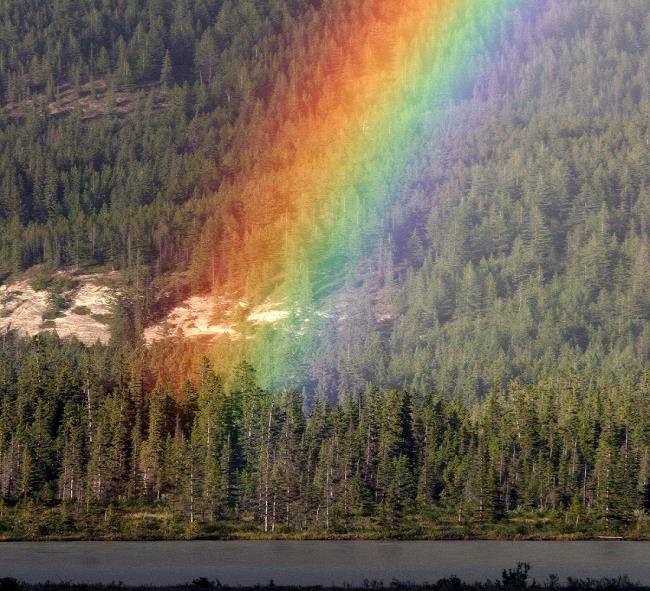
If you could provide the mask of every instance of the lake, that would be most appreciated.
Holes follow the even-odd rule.
[[[551,573],[566,577],[596,578],[626,575],[635,581],[650,585],[650,543],[614,541],[570,542],[497,542],[487,541],[341,542],[285,541],[265,542],[239,541],[194,541],[190,542],[86,542],[0,543],[0,576],[11,576],[31,582],[55,581],[102,582],[122,581],[126,584],[171,584],[188,582],[201,576],[233,585],[254,585],[274,581],[279,584],[362,584],[365,579],[389,582],[393,579],[417,582],[433,581],[455,574],[468,582],[500,577],[502,569],[515,566],[519,560],[532,565],[531,575],[542,581]]]

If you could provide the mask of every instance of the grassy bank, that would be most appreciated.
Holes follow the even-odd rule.
[[[392,539],[413,540],[586,540],[610,538],[650,541],[650,515],[639,515],[624,527],[604,529],[601,521],[584,519],[577,524],[566,513],[546,511],[513,512],[495,522],[486,522],[474,519],[460,520],[455,516],[445,512],[407,515],[391,526],[374,517],[360,516],[345,519],[333,517],[328,524],[313,524],[301,530],[280,525],[265,532],[262,524],[251,516],[240,520],[188,521],[185,514],[162,507],[156,510],[134,506],[114,506],[107,509],[90,507],[84,508],[62,504],[44,508],[35,504],[26,503],[0,511],[0,541],[109,540],[180,540],[203,539],[228,540],[382,540]]]

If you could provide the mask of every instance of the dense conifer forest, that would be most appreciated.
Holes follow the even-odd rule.
[[[286,95],[311,39],[324,38],[338,25],[327,21],[330,6],[343,0],[1,0],[0,5],[0,280],[9,280],[39,264],[45,270],[122,271],[124,283],[115,299],[111,343],[89,347],[48,333],[26,340],[10,332],[0,336],[0,538],[384,537],[650,537],[650,15],[647,0],[540,0],[534,24],[519,21],[502,34],[502,49],[473,88],[460,89],[449,108],[451,124],[412,164],[379,246],[340,287],[348,291],[346,315],[320,336],[318,355],[300,377],[301,388],[259,388],[253,367],[242,363],[233,377],[219,376],[206,358],[182,385],[158,379],[157,360],[142,343],[142,327],[160,317],[159,294],[173,284],[180,295],[209,288],[214,242],[242,235],[234,175],[253,166],[246,133],[262,115],[274,118],[274,96]],[[313,78],[295,92],[314,93],[325,74],[314,67]],[[350,23],[365,10],[363,1],[344,4]],[[169,357],[175,361],[194,352],[182,341]],[[273,138],[255,138],[258,152],[267,150]]]
[[[0,517],[0,535],[9,538],[63,537],[148,538],[288,536],[293,537],[574,537],[621,534],[645,539],[650,536],[650,378],[619,375],[613,383],[596,383],[576,373],[551,375],[529,386],[515,381],[470,407],[443,394],[376,389],[349,393],[335,407],[319,399],[305,412],[305,398],[295,391],[268,392],[257,387],[253,367],[240,365],[232,388],[226,388],[205,359],[198,375],[177,394],[161,385],[147,392],[136,362],[109,348],[60,343],[55,337],[38,337],[28,343],[4,337],[1,354],[0,489],[3,501]]]

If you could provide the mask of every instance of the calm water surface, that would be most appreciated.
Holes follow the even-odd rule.
[[[362,584],[364,579],[390,582],[393,578],[417,582],[433,581],[455,574],[467,581],[499,578],[503,568],[512,567],[519,561],[531,563],[533,577],[544,580],[551,572],[563,578],[568,576],[597,578],[627,575],[633,580],[650,585],[650,543],[633,542],[359,542],[112,542],[0,543],[0,576],[11,576],[32,582],[45,581],[106,582],[121,581],[127,584],[166,584],[187,582],[199,577],[217,579],[225,584],[246,585],[265,583],[272,579],[279,584]]]

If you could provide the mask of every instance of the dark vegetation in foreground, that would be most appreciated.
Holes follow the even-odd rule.
[[[219,589],[223,591],[338,591],[343,589],[350,591],[371,589],[380,591],[385,589],[411,591],[520,591],[529,590],[578,591],[621,591],[626,590],[647,591],[650,587],[637,584],[624,577],[595,580],[569,579],[562,584],[555,575],[551,575],[542,583],[529,579],[530,566],[520,562],[515,569],[504,569],[500,580],[477,583],[466,583],[455,576],[443,579],[433,583],[416,584],[407,582],[393,581],[388,585],[382,582],[368,581],[362,586],[293,586],[275,585],[272,580],[268,585],[261,585],[253,587],[232,587],[204,578],[198,578],[188,584],[164,586],[128,586],[121,584],[99,585],[60,583],[29,584],[10,578],[0,579],[0,591],[207,591]]]
[[[87,348],[46,335],[26,341],[7,335],[0,342],[0,537],[6,539],[136,539],[281,537],[298,538],[583,538],[620,535],[641,539],[650,539],[650,373],[620,375],[610,381],[597,382],[579,374],[557,374],[527,385],[517,381],[494,387],[484,400],[470,406],[439,392],[369,389],[349,392],[336,406],[316,399],[307,411],[304,397],[294,390],[268,391],[257,386],[253,367],[242,363],[233,384],[225,386],[206,360],[197,375],[179,393],[160,385],[149,389],[137,359],[112,346]]]

